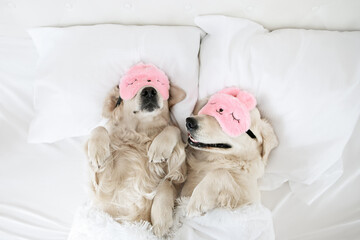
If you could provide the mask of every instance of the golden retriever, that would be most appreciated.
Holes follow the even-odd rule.
[[[147,221],[152,223],[154,233],[158,236],[164,236],[173,223],[173,214],[174,202],[177,195],[176,185],[184,182],[186,177],[185,146],[181,139],[180,130],[171,122],[169,110],[171,107],[185,98],[185,91],[175,86],[170,86],[170,96],[168,100],[163,100],[162,95],[158,94],[155,88],[147,86],[141,88],[131,100],[122,100],[119,95],[119,86],[113,88],[106,98],[103,109],[103,116],[109,119],[106,127],[98,127],[92,131],[91,135],[86,145],[86,151],[89,159],[92,193],[95,206],[110,214],[117,222],[132,221]]]
[[[231,137],[224,132],[214,117],[206,115],[199,115],[187,118],[186,125],[189,135],[188,142],[190,146],[187,151],[188,176],[180,196],[191,197],[186,208],[186,213],[189,217],[201,215],[214,208],[221,207],[233,209],[246,204],[260,202],[260,193],[257,183],[257,179],[263,175],[265,166],[271,150],[277,146],[278,142],[272,127],[266,120],[261,118],[259,110],[255,108],[250,112],[251,118],[251,134],[244,133],[237,137]],[[195,115],[207,101],[197,105],[194,111]]]

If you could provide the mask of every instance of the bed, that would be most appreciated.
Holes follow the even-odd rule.
[[[33,42],[26,30],[28,27],[84,25],[104,23],[166,25],[194,25],[194,17],[199,15],[218,14],[254,20],[270,30],[289,28],[298,28],[349,31],[360,30],[359,2],[355,0],[343,1],[288,1],[284,0],[264,1],[169,1],[161,0],[151,1],[70,1],[39,1],[12,0],[0,2],[0,159],[0,240],[27,239],[35,240],[67,239],[76,209],[87,201],[86,178],[86,159],[83,148],[86,136],[67,138],[51,143],[28,143],[28,133],[30,124],[35,115],[33,100],[37,61],[39,57]],[[292,192],[288,183],[284,183],[274,190],[262,192],[262,204],[272,211],[276,239],[358,239],[360,235],[360,150],[358,146],[360,141],[360,123],[359,118],[341,155],[343,166],[342,175],[318,197],[309,204]]]

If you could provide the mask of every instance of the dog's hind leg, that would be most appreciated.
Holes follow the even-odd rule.
[[[173,214],[174,204],[176,196],[176,190],[171,181],[165,179],[157,186],[157,192],[153,200],[151,211],[151,221],[153,226],[153,230],[154,234],[160,237],[165,235],[173,224]]]

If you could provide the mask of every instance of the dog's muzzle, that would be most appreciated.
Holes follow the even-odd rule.
[[[189,133],[188,140],[189,145],[193,147],[200,148],[230,148],[232,147],[228,144],[224,143],[218,143],[212,144],[199,142],[194,139],[192,135],[199,128],[198,123],[196,119],[192,117],[188,117],[187,119],[186,117],[186,127]]]
[[[151,112],[158,108],[159,108],[158,101],[158,94],[155,88],[151,87],[145,87],[141,92],[140,94],[141,98],[141,110],[145,110],[146,111]]]

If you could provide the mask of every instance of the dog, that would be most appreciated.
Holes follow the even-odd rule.
[[[164,236],[172,225],[174,202],[177,196],[178,186],[186,180],[185,145],[182,141],[179,128],[172,123],[169,112],[171,107],[185,98],[186,93],[180,88],[171,84],[168,101],[164,99],[157,89],[150,85],[146,85],[139,89],[133,98],[125,100],[120,97],[121,90],[118,85],[112,89],[106,98],[103,108],[103,116],[109,120],[105,127],[98,127],[93,130],[89,139],[86,144],[86,151],[89,161],[89,167],[93,200],[94,205],[107,213],[120,223],[127,221],[135,222],[142,221],[149,221],[153,226],[153,233],[158,236]]]
[[[259,110],[255,107],[250,112],[251,125],[250,130],[236,137],[232,137],[225,133],[217,121],[213,116],[205,115],[197,115],[200,109],[207,103],[208,99],[205,99],[197,104],[193,113],[195,115],[186,119],[186,126],[188,133],[187,163],[188,167],[188,174],[187,179],[181,192],[181,197],[190,197],[186,210],[186,215],[190,217],[202,215],[214,208],[227,208],[232,209],[237,208],[243,205],[260,202],[260,192],[258,188],[257,181],[263,174],[270,153],[279,143],[272,127],[266,119],[261,118]],[[223,109],[216,110],[220,115]]]

